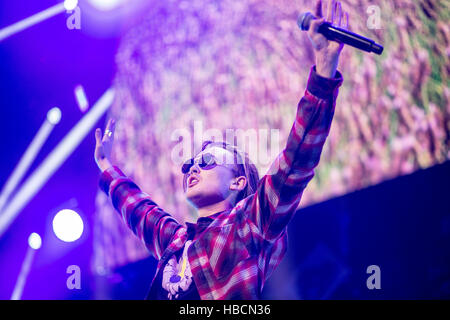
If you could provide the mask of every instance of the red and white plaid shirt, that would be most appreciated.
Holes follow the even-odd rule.
[[[256,193],[240,201],[232,210],[219,213],[200,235],[196,236],[188,251],[188,259],[196,287],[201,299],[259,299],[265,282],[281,261],[287,249],[287,226],[296,211],[305,188],[314,175],[314,169],[318,164],[323,146],[328,135],[334,112],[338,89],[344,79],[338,71],[334,79],[323,78],[316,73],[314,66],[310,73],[305,93],[298,105],[295,121],[289,135],[286,146],[276,159],[266,175],[259,180]],[[115,166],[102,173],[100,183],[102,190],[110,196],[113,204],[131,230],[141,239],[153,256],[159,260],[156,275],[174,253],[184,247],[188,237],[188,226],[180,224],[168,213],[163,210],[144,193]]]

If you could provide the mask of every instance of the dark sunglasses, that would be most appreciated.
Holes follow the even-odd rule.
[[[186,161],[182,166],[181,170],[183,174],[187,174],[190,170],[193,165],[197,162],[199,167],[203,170],[209,170],[221,164],[219,164],[219,163],[213,154],[209,153],[204,153],[198,161],[196,161],[192,158]],[[233,169],[231,169],[235,172],[237,171]]]
[[[208,153],[204,154],[203,153],[199,161],[197,161],[200,168],[205,170],[209,170],[217,166],[217,162],[215,158],[212,154]],[[182,165],[182,166],[181,170],[183,174],[187,174],[195,163],[196,161],[192,158],[188,160]]]

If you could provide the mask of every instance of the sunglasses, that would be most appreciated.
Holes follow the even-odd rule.
[[[197,160],[193,158],[192,158],[186,161],[182,166],[181,170],[183,174],[187,174],[190,170],[193,165],[197,163],[199,167],[203,170],[209,170],[219,165],[223,164],[219,163],[213,154],[209,153],[205,153]],[[233,168],[232,170],[236,172]]]

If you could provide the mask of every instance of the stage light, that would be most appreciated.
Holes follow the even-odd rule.
[[[90,3],[95,7],[100,10],[106,11],[114,9],[121,5],[122,1],[123,0],[89,0]]]
[[[59,123],[59,122],[61,118],[61,111],[59,108],[55,107],[48,111],[47,115],[47,119],[50,123],[54,125]]]
[[[64,2],[64,6],[67,11],[71,11],[75,9],[76,8],[78,4],[78,0],[65,0]]]
[[[109,88],[93,106],[90,110],[61,141],[51,153],[47,156],[43,162],[29,177],[4,209],[0,214],[0,236],[4,235],[3,234],[20,212],[29,202],[55,172],[72,153],[78,146],[97,123],[99,120],[112,104],[114,97],[114,89]]]
[[[84,89],[82,85],[78,85],[74,88],[74,92],[75,96],[79,109],[83,112],[84,112],[88,109],[89,105]]]
[[[65,242],[72,242],[77,240],[82,236],[84,226],[83,221],[78,213],[72,210],[68,209],[63,209],[56,214],[53,220],[53,230],[56,236],[61,240]]]
[[[35,252],[41,247],[42,241],[40,236],[36,233],[31,233],[28,238],[28,242],[29,246],[26,253],[25,258],[23,262],[13,291],[11,296],[11,300],[20,300],[26,283],[27,278],[29,274],[34,258]]]
[[[42,241],[40,235],[36,233],[31,233],[28,239],[28,243],[31,248],[35,250],[39,249],[41,247]]]
[[[11,296],[11,300],[20,300],[30,271],[34,258],[34,256],[38,248],[34,248],[30,245],[27,249],[24,261],[23,262],[13,291]],[[34,234],[38,236],[40,241],[40,237],[34,233]],[[29,236],[31,237],[33,235],[33,234]],[[30,237],[29,242],[30,244]],[[40,242],[39,246],[40,248]],[[37,240],[32,240],[35,241]]]
[[[64,12],[66,10],[64,5],[65,4],[61,2],[47,9],[42,11],[2,29],[0,29],[0,41],[1,41],[19,32],[29,28],[54,16]]]
[[[36,156],[41,149],[54,127],[54,125],[58,123],[61,116],[61,111],[57,108],[52,108],[47,114],[47,120],[43,123],[38,132],[33,139],[31,143],[8,179],[4,186],[0,195],[0,213],[1,213],[9,197],[16,187],[36,157]]]

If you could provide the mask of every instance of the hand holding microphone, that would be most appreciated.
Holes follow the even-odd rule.
[[[340,27],[347,28],[348,24],[348,14],[343,12],[339,1],[329,0],[327,6],[327,15],[326,19],[322,17],[322,1],[318,0],[316,4],[315,16],[319,18],[310,20],[309,27],[307,33],[313,47],[315,53],[316,71],[319,75],[328,78],[334,78],[337,70],[339,56],[343,47],[343,43],[336,41],[329,40],[322,34],[318,32],[320,27],[325,21],[336,24]]]
[[[322,1],[318,0],[316,5],[315,16],[310,13],[306,13],[300,16],[298,20],[299,27],[303,30],[307,30],[308,36],[314,49],[316,62],[316,72],[320,75],[327,78],[331,78],[335,76],[337,68],[339,56],[345,43],[357,47],[359,46],[379,54],[384,49],[371,40],[366,39],[347,30],[349,25],[349,18],[348,13],[344,12],[340,2],[335,0],[329,0],[327,4],[327,9],[326,20],[322,15]]]
[[[334,26],[328,22],[325,22],[319,26],[318,31],[320,33],[330,40],[337,40],[348,45],[349,45],[368,52],[373,52],[379,55],[383,52],[383,47],[372,40],[351,32],[347,30]],[[312,13],[306,12],[299,16],[297,23],[301,30],[307,31],[310,27],[312,20],[317,19]]]

